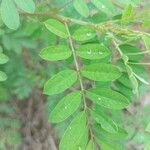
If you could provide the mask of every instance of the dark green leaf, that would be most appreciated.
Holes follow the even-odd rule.
[[[57,123],[65,120],[66,119],[76,111],[79,106],[81,102],[81,98],[82,98],[81,92],[74,92],[72,93],[71,93],[66,96],[59,102],[51,113],[50,117],[50,121],[54,123]]]
[[[115,91],[110,89],[102,88],[104,89],[100,88],[94,88],[87,91],[87,96],[94,102],[104,107],[112,109],[122,109],[127,107],[130,103],[128,99],[123,95],[118,92]]]
[[[120,77],[121,75],[121,73],[119,69],[118,68],[111,64],[93,64],[86,66],[81,70],[81,74],[85,77],[92,80],[97,81],[112,81]]]
[[[144,57],[144,55],[143,54],[139,55],[128,55],[128,53],[136,53],[141,51],[139,48],[132,45],[127,44],[123,44],[119,46],[119,47],[123,53],[124,53],[128,56],[129,60],[135,61],[139,61],[143,59]]]
[[[77,78],[77,73],[75,71],[71,70],[65,70],[63,71],[62,71],[58,73],[51,78],[45,83],[44,88],[44,93],[48,95],[52,95],[60,93],[64,91],[74,84],[76,82]]]
[[[52,61],[63,60],[69,58],[72,54],[71,50],[65,45],[52,45],[54,46],[50,46],[48,47],[43,49],[40,53],[41,58],[42,58],[46,60]]]
[[[98,113],[97,114],[96,110],[93,110],[92,113],[92,118],[94,118],[94,119],[97,123],[101,124],[101,127],[108,132],[113,133],[117,133],[118,132],[118,128],[115,122],[110,118],[108,117],[110,116],[105,115],[104,112]]]
[[[44,23],[47,29],[56,35],[62,37],[63,38],[67,38],[68,36],[66,29],[64,24],[57,20],[53,19],[50,19],[44,22]]]
[[[80,145],[79,144],[82,137],[83,139],[83,136],[87,130],[86,124],[87,120],[86,122],[86,116],[85,112],[80,112],[73,120],[71,123],[67,128],[62,138],[59,146],[59,150],[74,150],[81,149]]]
[[[79,49],[77,49],[77,55],[78,55],[83,58],[88,59],[92,59],[90,60],[97,59],[101,59],[107,57],[109,54],[110,56],[110,50],[102,44],[87,44],[85,45],[81,45]]]

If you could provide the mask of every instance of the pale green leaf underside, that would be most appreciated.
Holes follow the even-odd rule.
[[[95,6],[96,7],[103,12],[104,12],[108,14],[112,14],[113,11],[114,13],[114,7],[111,1],[112,0],[91,0],[91,1]]]
[[[64,24],[57,20],[53,19],[50,19],[44,22],[44,23],[47,29],[56,35],[62,37],[63,38],[67,38],[68,37],[68,33],[67,32]]]
[[[143,39],[146,49],[149,50],[149,54],[150,52],[150,34],[149,36],[145,35],[143,35]]]
[[[95,111],[92,111],[92,118],[94,118],[94,119],[97,123],[101,124],[101,127],[108,132],[113,133],[117,133],[118,132],[118,128],[115,122],[110,118],[108,117],[110,116],[104,115],[104,112],[101,112],[100,114]]]
[[[80,112],[73,120],[69,126],[67,128],[62,138],[59,146],[59,150],[76,150],[78,146],[78,149],[81,148],[79,144],[80,144],[81,137],[82,139],[84,134],[85,136],[85,132],[87,132],[86,121],[87,123],[86,119],[86,115],[85,112]]]
[[[75,30],[75,31],[72,36],[74,40],[78,41],[82,41],[80,42],[85,41],[92,39],[96,36],[96,34],[95,30],[89,27],[83,27],[83,26],[79,28]]]
[[[4,64],[8,62],[9,58],[5,55],[6,54],[0,53],[0,64]]]
[[[109,64],[93,64],[83,67],[82,71],[81,69],[81,74],[85,77],[92,80],[97,81],[112,81],[120,77],[122,73],[121,73],[119,69],[113,65]]]
[[[19,27],[20,22],[19,19],[19,15],[17,11],[16,7],[13,1],[11,0],[2,0],[0,9],[1,15],[1,17],[3,21],[6,25],[8,28],[15,30]]]
[[[4,81],[7,80],[7,75],[2,71],[0,71],[0,81]]]
[[[82,58],[94,60],[95,59],[101,59],[106,57],[111,54],[110,53],[111,51],[106,47],[102,44],[84,44],[86,45],[81,45],[77,50],[77,55],[78,55]]]
[[[18,7],[24,11],[29,13],[33,13],[35,10],[35,5],[33,0],[14,0]]]
[[[40,57],[46,60],[51,61],[63,60],[69,58],[72,54],[71,50],[65,45],[52,45],[54,46],[50,46],[48,47],[43,49],[40,53]]]
[[[74,6],[74,7],[78,13],[82,16],[87,18],[89,14],[89,10],[87,5],[84,0],[75,0],[73,4]]]
[[[50,118],[49,116],[51,122],[56,123],[63,121],[66,119],[75,112],[80,105],[82,97],[81,92],[77,91],[78,92],[73,92],[64,97],[56,106],[52,112],[51,111]]]
[[[94,102],[104,107],[112,109],[122,109],[127,107],[130,103],[128,99],[123,95],[118,92],[115,91],[110,89],[100,88],[94,88],[87,91],[87,96]]]
[[[62,92],[64,91],[73,85],[77,80],[77,73],[73,70],[68,70],[70,69],[66,70],[65,70],[58,73],[52,77],[45,83],[44,88],[44,94],[51,95],[57,94]]]

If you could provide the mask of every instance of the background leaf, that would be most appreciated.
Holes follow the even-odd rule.
[[[87,5],[84,0],[74,0],[74,5],[73,3],[74,7],[79,14],[84,17],[87,18],[89,14],[89,10]]]
[[[15,30],[19,27],[20,22],[19,19],[19,15],[15,6],[14,2],[11,0],[2,0],[0,9],[1,15],[3,21],[6,25],[8,28]]]
[[[28,1],[24,0],[14,0],[18,7],[24,11],[30,13],[34,13],[35,9],[35,5],[33,0],[26,0]]]

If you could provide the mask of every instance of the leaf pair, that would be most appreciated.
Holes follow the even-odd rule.
[[[50,19],[44,22],[44,23],[47,29],[56,35],[62,38],[66,38],[64,39],[68,38],[68,34],[65,26],[64,23],[61,22],[57,20],[53,19]],[[74,40],[84,42],[82,41],[86,41],[92,39],[96,36],[96,34],[95,30],[89,27],[81,27],[76,30],[75,31],[72,36]]]
[[[3,21],[6,25],[9,28],[15,30],[19,27],[20,22],[19,19],[19,15],[16,5],[22,10],[29,13],[33,13],[35,10],[35,5],[33,1],[34,0],[26,0],[28,1],[24,0],[2,0],[0,8],[1,9],[0,13],[1,11],[1,17]]]

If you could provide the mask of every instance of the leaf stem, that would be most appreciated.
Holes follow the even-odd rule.
[[[65,23],[65,26],[69,37],[68,38],[69,42],[73,55],[75,66],[76,70],[78,74],[79,81],[81,90],[82,92],[84,103],[84,109],[87,109],[87,104],[86,103],[84,91],[85,91],[84,88],[82,78],[80,72],[80,67],[76,56],[76,52],[74,48],[73,43],[69,29],[67,23]]]

